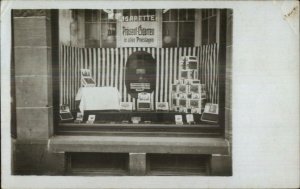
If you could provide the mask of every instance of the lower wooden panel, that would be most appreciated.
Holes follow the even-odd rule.
[[[189,176],[193,175],[204,176],[209,175],[209,162],[210,156],[208,155],[202,155],[182,154],[148,154],[147,157],[147,174],[149,175],[166,176],[172,176],[170,175],[177,176]]]
[[[128,154],[124,153],[66,153],[67,162],[66,173],[68,175],[128,175]]]

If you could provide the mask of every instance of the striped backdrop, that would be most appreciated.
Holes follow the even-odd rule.
[[[75,96],[77,91],[81,84],[80,81],[80,69],[90,69],[98,87],[103,86],[112,86],[118,89],[124,102],[134,102],[133,98],[127,93],[124,80],[124,69],[128,56],[133,52],[142,50],[151,53],[157,63],[156,89],[152,96],[152,101],[165,102],[171,102],[170,86],[174,81],[178,79],[179,73],[179,58],[182,56],[198,56],[200,65],[199,76],[202,83],[206,84],[208,96],[207,102],[218,103],[218,84],[218,44],[211,44],[198,47],[186,47],[164,48],[130,48],[81,48],[62,45],[60,47],[60,104],[68,104],[73,111],[75,107]]]

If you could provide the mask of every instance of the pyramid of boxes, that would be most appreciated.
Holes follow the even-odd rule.
[[[171,104],[174,111],[185,113],[192,113],[199,114],[203,111],[206,100],[206,90],[205,85],[201,83],[198,77],[199,63],[196,56],[184,56],[180,58],[179,67],[179,80],[176,80],[174,84],[172,84],[171,89],[172,100]]]

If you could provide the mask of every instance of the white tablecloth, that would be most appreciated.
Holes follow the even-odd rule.
[[[78,91],[76,96],[75,99],[76,101],[80,101],[79,108],[82,113],[86,110],[120,110],[120,95],[117,89],[113,87],[81,87]]]

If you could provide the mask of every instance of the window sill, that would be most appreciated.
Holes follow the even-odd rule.
[[[127,123],[129,124],[115,123],[105,123],[107,124],[99,123],[92,124],[82,123],[60,123],[57,128],[56,135],[70,135],[101,136],[151,136],[158,137],[156,136],[178,137],[222,137],[222,130],[219,124],[202,124],[190,125],[186,124],[182,125],[168,124],[135,124]]]
[[[223,138],[208,138],[174,137],[154,137],[112,136],[55,136],[49,139],[48,147],[50,151],[55,153],[74,152],[90,152],[121,153],[162,153],[185,154],[216,154],[229,155],[229,143]]]

